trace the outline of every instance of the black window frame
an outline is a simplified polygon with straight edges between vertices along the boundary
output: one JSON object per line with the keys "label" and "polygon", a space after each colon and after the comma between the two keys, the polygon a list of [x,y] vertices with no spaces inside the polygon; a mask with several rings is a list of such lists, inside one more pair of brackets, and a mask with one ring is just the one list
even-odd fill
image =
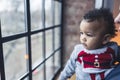
{"label": "black window frame", "polygon": [[[19,80],[25,80],[23,79],[28,78],[28,80],[32,80],[32,72],[40,66],[43,64],[45,65],[44,66],[44,80],[46,80],[46,67],[45,67],[46,65],[44,63],[51,57],[53,57],[54,60],[54,56],[57,51],[60,51],[60,67],[57,71],[55,75],[54,75],[52,79],[55,79],[56,77],[56,76],[62,68],[62,44],[61,44],[63,40],[62,37],[62,31],[63,33],[62,24],[62,0],[54,0],[52,1],[57,1],[61,3],[61,21],[59,25],[55,25],[50,27],[45,27],[45,0],[41,1],[43,2],[42,5],[43,8],[42,9],[43,18],[42,16],[43,25],[43,29],[42,29],[31,31],[31,21],[30,6],[30,0],[25,0],[25,22],[27,29],[27,31],[23,33],[13,35],[9,36],[2,37],[1,24],[0,22],[0,74],[1,80],[6,80],[5,77],[5,68],[4,63],[5,65],[4,60],[3,47],[3,43],[4,43],[14,40],[24,37],[27,37],[27,44],[28,50],[27,50],[28,52],[26,53],[30,53],[27,55],[29,56],[28,63],[28,73],[22,74],[24,75],[20,77]],[[44,60],[38,65],[33,69],[32,68],[32,57],[31,53],[32,55],[31,48],[31,36],[34,34],[40,33],[42,32],[43,34],[43,46]],[[46,37],[45,31],[47,31],[48,30],[52,30],[53,40],[53,45],[52,43],[53,49],[53,54],[52,52],[50,56],[46,58],[45,55],[46,57],[45,53],[46,55],[45,47],[46,49],[45,35]],[[60,40],[61,38],[60,42],[60,46],[59,48],[55,50],[54,46],[55,46],[54,42],[55,38],[54,31],[55,28],[59,28],[58,27],[60,28]],[[52,21],[54,25],[55,20],[54,22],[54,5],[52,10],[53,14],[53,21]]]}

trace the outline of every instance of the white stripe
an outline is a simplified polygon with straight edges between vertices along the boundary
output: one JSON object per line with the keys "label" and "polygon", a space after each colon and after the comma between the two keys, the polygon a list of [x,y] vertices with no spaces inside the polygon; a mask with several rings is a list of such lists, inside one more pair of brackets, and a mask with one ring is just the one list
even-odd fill
{"label": "white stripe", "polygon": [[106,48],[102,48],[93,50],[90,50],[84,49],[85,52],[91,54],[99,54],[103,53],[107,50],[107,46]]}

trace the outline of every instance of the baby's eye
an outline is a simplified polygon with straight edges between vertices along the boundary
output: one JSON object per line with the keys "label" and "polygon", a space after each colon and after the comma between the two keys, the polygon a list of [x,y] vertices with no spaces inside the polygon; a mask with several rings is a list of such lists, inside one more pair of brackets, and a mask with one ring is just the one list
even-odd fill
{"label": "baby's eye", "polygon": [[80,35],[84,34],[82,33],[84,32],[80,32]]}
{"label": "baby's eye", "polygon": [[95,36],[91,33],[87,33],[86,35],[90,37],[91,37]]}

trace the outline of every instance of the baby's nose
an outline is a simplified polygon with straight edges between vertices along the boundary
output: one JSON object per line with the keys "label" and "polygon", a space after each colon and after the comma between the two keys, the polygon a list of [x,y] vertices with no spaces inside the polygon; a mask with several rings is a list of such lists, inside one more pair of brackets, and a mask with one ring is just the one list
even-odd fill
{"label": "baby's nose", "polygon": [[84,37],[81,38],[82,42],[86,42],[86,38]]}

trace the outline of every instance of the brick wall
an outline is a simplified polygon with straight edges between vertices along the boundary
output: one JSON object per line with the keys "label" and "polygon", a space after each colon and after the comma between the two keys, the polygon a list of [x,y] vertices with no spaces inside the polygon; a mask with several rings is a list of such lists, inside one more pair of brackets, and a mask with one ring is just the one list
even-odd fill
{"label": "brick wall", "polygon": [[63,45],[63,55],[64,65],[70,56],[71,52],[72,52],[75,45],[79,43],[80,43],[79,40],[79,25],[83,15],[89,10],[94,8],[94,2],[96,1],[92,0],[63,0],[64,4],[63,5],[63,18],[64,16],[63,21],[63,42],[64,40]]}

